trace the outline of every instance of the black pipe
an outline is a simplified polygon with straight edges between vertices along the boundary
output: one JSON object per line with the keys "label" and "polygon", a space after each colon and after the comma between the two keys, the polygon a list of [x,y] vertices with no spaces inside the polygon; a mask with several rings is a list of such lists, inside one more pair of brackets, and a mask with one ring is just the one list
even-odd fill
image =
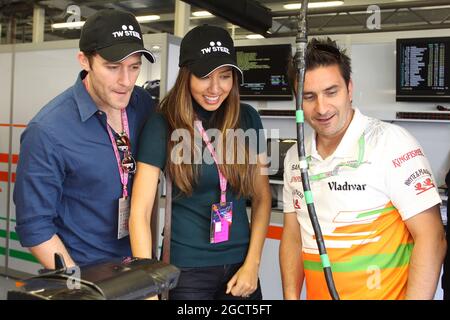
{"label": "black pipe", "polygon": [[303,0],[298,23],[298,31],[296,39],[296,53],[295,57],[298,69],[297,75],[296,110],[297,136],[297,149],[300,162],[300,168],[303,187],[306,202],[309,216],[313,227],[327,285],[330,295],[333,300],[339,300],[339,296],[335,286],[332,274],[330,262],[327,254],[325,244],[318,219],[315,210],[309,181],[308,168],[306,157],[304,141],[304,115],[302,107],[303,101],[304,80],[306,65],[305,61],[307,42],[307,10],[308,0]]}

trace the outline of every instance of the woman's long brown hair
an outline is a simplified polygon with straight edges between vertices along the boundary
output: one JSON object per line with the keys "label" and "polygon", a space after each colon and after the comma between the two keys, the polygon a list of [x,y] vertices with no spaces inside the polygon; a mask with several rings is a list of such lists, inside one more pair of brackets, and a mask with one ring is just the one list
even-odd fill
{"label": "woman's long brown hair", "polygon": [[[168,123],[167,161],[166,168],[174,184],[186,195],[192,195],[193,189],[198,179],[198,165],[194,164],[194,154],[203,155],[194,142],[194,126],[195,114],[192,103],[192,97],[190,91],[190,81],[191,73],[187,67],[181,67],[175,84],[160,104],[159,110],[165,117]],[[233,68],[233,85],[228,97],[224,101],[211,118],[212,128],[219,129],[222,134],[222,139],[218,142],[217,155],[220,163],[219,168],[227,179],[229,185],[238,196],[251,197],[254,193],[254,180],[256,172],[256,165],[249,155],[249,147],[242,144],[240,139],[233,135],[234,129],[239,129],[240,113],[240,105],[239,88],[237,72]],[[184,129],[190,133],[191,141],[171,141],[172,132],[177,129]],[[184,144],[182,149],[191,151],[191,163],[183,163],[180,159],[184,156],[179,152],[172,152],[175,145]],[[245,155],[245,163],[238,163],[238,154]],[[233,153],[232,162],[229,155],[227,156],[227,146],[234,150],[228,150]],[[172,157],[177,158],[174,162]]]}

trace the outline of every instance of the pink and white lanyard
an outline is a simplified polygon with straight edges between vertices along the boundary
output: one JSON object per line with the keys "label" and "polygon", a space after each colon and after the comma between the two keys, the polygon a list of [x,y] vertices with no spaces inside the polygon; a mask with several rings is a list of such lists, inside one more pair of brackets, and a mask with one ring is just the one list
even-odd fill
{"label": "pink and white lanyard", "polygon": [[[116,140],[109,125],[107,125],[107,128],[115,155],[117,162],[118,167],[121,181],[123,189],[122,195],[124,198],[128,197],[128,193],[127,186],[128,182],[129,174],[123,170],[122,166],[121,159],[117,145]],[[122,123],[123,129],[128,138],[130,139],[129,128],[128,120],[126,112],[123,108],[121,112]],[[131,150],[128,151],[131,153]]]}
{"label": "pink and white lanyard", "polygon": [[226,196],[227,180],[220,170],[218,163],[217,156],[214,148],[211,143],[209,138],[206,133],[206,132],[203,127],[201,121],[197,120],[194,122],[202,137],[202,138],[211,154],[216,164],[219,176],[221,193],[220,204],[223,205],[226,203]]}
{"label": "pink and white lanyard", "polygon": [[[116,140],[109,125],[107,123],[107,128],[116,158],[119,170],[119,172],[123,189],[122,196],[124,198],[128,197],[128,189],[127,191],[128,177],[129,177],[128,173],[124,173],[121,162],[121,160],[117,145]],[[129,140],[130,139],[128,119],[126,112],[123,108],[121,112],[123,130],[124,130]],[[82,81],[85,87],[87,92],[89,93],[88,85],[86,76]],[[131,153],[131,150],[128,151]]]}

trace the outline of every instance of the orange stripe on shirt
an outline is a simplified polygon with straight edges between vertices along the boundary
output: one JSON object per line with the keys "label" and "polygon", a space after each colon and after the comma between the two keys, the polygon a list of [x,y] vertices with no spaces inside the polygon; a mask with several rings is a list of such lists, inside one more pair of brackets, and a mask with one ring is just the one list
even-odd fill
{"label": "orange stripe on shirt", "polygon": [[[407,273],[401,268],[389,268],[389,269],[369,271],[357,271],[352,274],[352,281],[349,282],[349,278],[345,273],[333,272],[333,278],[335,282],[337,291],[340,295],[341,299],[350,300],[395,300],[404,299],[406,293]],[[319,271],[305,270],[307,293],[307,299],[316,300],[331,300],[328,290],[323,271]],[[379,284],[375,280],[380,280]]]}
{"label": "orange stripe on shirt", "polygon": [[[327,247],[327,251],[332,264],[349,262],[354,257],[361,257],[374,255],[391,254],[397,251],[399,246],[413,242],[412,238],[398,211],[396,209],[380,215],[370,223],[349,225],[336,228],[332,233],[324,236],[326,238],[331,236],[334,241],[340,234],[345,235],[341,240],[353,232],[375,232],[366,239],[379,238],[373,242],[368,241],[346,247]],[[333,275],[337,288],[342,299],[402,299],[405,295],[408,271],[408,265],[391,268],[382,268],[384,266],[368,265],[365,271],[335,272]],[[307,283],[307,299],[330,299],[323,271],[305,270],[305,275]],[[303,252],[303,259],[320,263],[320,256],[316,253],[309,253]],[[371,288],[373,278],[379,280],[380,286]],[[390,202],[384,207],[390,207]]]}

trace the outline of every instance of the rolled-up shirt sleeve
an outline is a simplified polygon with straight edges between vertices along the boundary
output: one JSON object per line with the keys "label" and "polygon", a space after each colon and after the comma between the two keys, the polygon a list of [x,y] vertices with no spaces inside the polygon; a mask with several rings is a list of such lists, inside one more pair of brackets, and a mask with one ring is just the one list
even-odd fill
{"label": "rolled-up shirt sleeve", "polygon": [[398,210],[403,220],[406,220],[428,209],[437,204],[441,203],[435,180],[431,167],[423,149],[415,138],[407,131],[403,128],[396,126],[391,126],[389,134],[385,137],[396,137],[388,139],[384,145],[385,176],[386,190],[393,204]]}
{"label": "rolled-up shirt sleeve", "polygon": [[62,196],[62,190],[64,178],[64,163],[60,154],[58,153],[55,141],[49,133],[43,128],[36,124],[31,123],[21,136],[21,143],[19,161],[17,166],[16,181],[13,195],[13,199],[16,207],[16,230],[19,236],[21,245],[25,247],[32,247],[48,240],[58,231],[54,221],[57,216],[57,208]]}

